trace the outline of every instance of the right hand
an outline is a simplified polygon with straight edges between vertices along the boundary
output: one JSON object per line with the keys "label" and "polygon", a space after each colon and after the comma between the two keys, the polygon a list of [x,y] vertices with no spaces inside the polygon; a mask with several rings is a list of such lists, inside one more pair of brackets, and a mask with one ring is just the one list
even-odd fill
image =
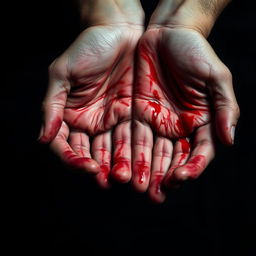
{"label": "right hand", "polygon": [[[132,92],[134,51],[143,29],[141,26],[121,25],[114,25],[94,26],[86,29],[64,53],[51,64],[49,71],[49,87],[43,104],[44,118],[41,133],[40,141],[44,143],[51,143],[51,147],[65,163],[92,173],[98,173],[97,180],[102,187],[109,187],[108,178],[111,166],[111,149],[113,145],[113,163],[112,176],[122,182],[129,182],[131,175],[131,148],[130,144],[131,130],[130,126],[131,118],[131,100]],[[89,136],[94,136],[91,144]]]}

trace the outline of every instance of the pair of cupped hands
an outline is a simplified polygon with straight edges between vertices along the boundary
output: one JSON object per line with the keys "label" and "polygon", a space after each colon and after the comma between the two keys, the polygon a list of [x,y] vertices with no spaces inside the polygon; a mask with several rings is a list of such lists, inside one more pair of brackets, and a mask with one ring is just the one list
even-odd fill
{"label": "pair of cupped hands", "polygon": [[219,59],[203,35],[192,27],[149,25],[145,32],[141,25],[126,23],[128,24],[102,24],[89,27],[83,31],[70,47],[49,66],[49,87],[43,103],[44,118],[39,140],[43,143],[49,143],[52,150],[68,165],[92,174],[102,188],[109,188],[113,182],[131,183],[134,189],[140,192],[148,191],[149,197],[157,203],[165,200],[168,189],[179,186],[185,180],[197,178],[203,171],[214,157],[216,137],[225,144],[232,145],[239,112],[232,86],[232,78],[229,70]]}

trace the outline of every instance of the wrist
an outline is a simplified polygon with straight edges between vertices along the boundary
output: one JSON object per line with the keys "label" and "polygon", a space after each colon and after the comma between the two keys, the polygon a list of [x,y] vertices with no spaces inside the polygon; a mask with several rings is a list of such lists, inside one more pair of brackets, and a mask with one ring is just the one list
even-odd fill
{"label": "wrist", "polygon": [[147,28],[153,28],[165,26],[174,28],[177,27],[184,27],[196,30],[201,33],[204,37],[208,36],[217,18],[222,11],[225,7],[231,0],[160,0],[158,5],[150,20],[149,27]]}
{"label": "wrist", "polygon": [[128,0],[130,1],[122,0],[79,0],[79,8],[81,19],[82,25],[86,26],[109,25],[126,25],[143,26],[144,22],[144,13],[139,0]]}

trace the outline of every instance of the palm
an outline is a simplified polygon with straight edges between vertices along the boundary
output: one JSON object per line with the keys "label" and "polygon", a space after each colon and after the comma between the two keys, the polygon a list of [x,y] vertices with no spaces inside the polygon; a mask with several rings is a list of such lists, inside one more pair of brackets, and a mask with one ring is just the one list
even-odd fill
{"label": "palm", "polygon": [[128,29],[126,33],[117,29],[100,28],[96,29],[94,29],[85,33],[82,38],[69,49],[67,58],[71,85],[71,90],[68,96],[65,108],[64,117],[65,122],[71,127],[86,132],[91,135],[109,130],[119,122],[126,121],[131,119],[131,103],[132,81],[133,69],[132,65],[133,61],[133,51],[136,43],[135,36]]}
{"label": "palm", "polygon": [[142,38],[139,47],[139,67],[134,99],[135,113],[135,118],[139,121],[148,123],[159,135],[171,138],[175,138],[187,136],[192,133],[195,128],[202,126],[209,122],[210,118],[209,101],[209,92],[207,86],[207,82],[209,78],[209,66],[207,66],[210,57],[198,34],[187,29],[175,31],[168,28],[148,30]]}

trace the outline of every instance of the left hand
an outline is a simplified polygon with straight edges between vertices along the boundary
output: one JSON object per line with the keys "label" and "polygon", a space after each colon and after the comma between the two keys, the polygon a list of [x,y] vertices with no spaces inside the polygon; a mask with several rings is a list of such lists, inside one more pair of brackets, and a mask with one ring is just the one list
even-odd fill
{"label": "left hand", "polygon": [[[212,130],[215,130],[214,122],[221,141],[226,144],[232,144],[232,127],[236,125],[239,113],[232,86],[231,74],[225,65],[221,62],[204,37],[194,30],[186,28],[175,28],[161,27],[147,30],[140,40],[138,52],[139,57],[136,84],[134,90],[134,137],[133,142],[134,146],[133,165],[133,185],[137,190],[145,191],[149,184],[149,192],[152,199],[156,201],[163,201],[165,197],[164,193],[160,188],[164,180],[166,186],[171,187],[175,184],[185,180],[198,177],[214,157],[214,142]],[[150,154],[153,148],[153,155]]]}

